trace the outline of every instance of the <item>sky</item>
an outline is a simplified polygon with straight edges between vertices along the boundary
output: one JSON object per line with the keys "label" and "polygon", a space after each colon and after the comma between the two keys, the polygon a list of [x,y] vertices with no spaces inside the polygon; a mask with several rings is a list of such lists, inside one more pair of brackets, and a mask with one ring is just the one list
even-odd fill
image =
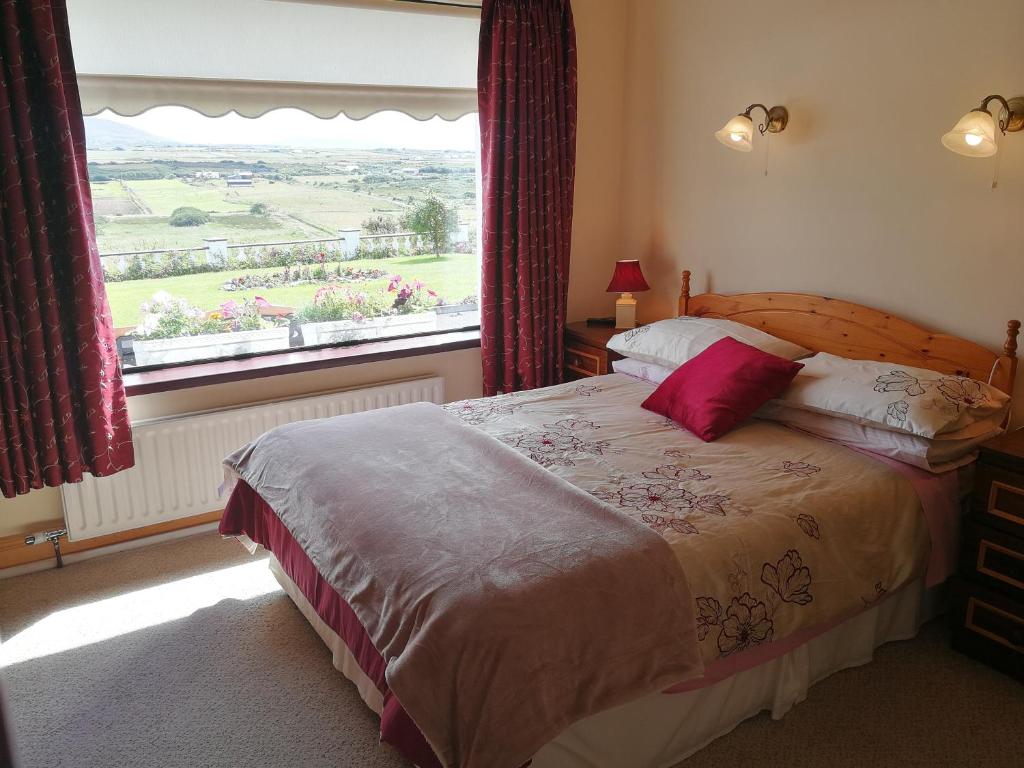
{"label": "sky", "polygon": [[360,120],[352,120],[343,115],[327,120],[293,108],[275,110],[257,118],[244,118],[233,112],[221,117],[212,118],[181,106],[162,106],[153,108],[137,116],[124,117],[108,110],[101,112],[97,117],[132,126],[164,138],[188,144],[221,144],[280,145],[316,148],[332,147],[366,149],[377,148],[441,149],[474,151],[479,147],[477,114],[469,114],[455,121],[449,121],[436,117],[427,121],[420,121],[400,112],[381,112]]}

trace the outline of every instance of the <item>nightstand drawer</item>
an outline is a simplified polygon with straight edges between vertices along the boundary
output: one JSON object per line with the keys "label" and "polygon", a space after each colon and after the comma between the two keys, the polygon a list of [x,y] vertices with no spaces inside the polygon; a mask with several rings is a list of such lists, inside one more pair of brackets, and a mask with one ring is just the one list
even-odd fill
{"label": "nightstand drawer", "polygon": [[952,632],[953,647],[1017,678],[1024,680],[1024,607],[1002,596],[977,585],[961,581],[956,585]]}
{"label": "nightstand drawer", "polygon": [[977,468],[973,506],[975,517],[981,522],[1014,535],[1024,538],[1024,476],[980,462]]}
{"label": "nightstand drawer", "polygon": [[565,348],[565,367],[574,373],[584,376],[595,376],[607,373],[607,352],[591,347],[582,345],[573,345]]}
{"label": "nightstand drawer", "polygon": [[964,530],[964,540],[962,551],[961,573],[969,580],[977,581],[1024,604],[1024,541],[989,527],[968,522]]}

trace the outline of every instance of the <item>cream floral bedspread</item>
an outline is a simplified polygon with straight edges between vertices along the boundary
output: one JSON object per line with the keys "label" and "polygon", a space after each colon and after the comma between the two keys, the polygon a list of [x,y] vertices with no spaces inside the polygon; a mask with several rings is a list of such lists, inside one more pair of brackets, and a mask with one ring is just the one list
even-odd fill
{"label": "cream floral bedspread", "polygon": [[890,467],[852,450],[769,422],[753,420],[716,442],[707,444],[665,418],[639,408],[653,386],[618,373],[540,390],[453,403],[444,407],[465,421],[508,444],[555,473],[660,533],[670,543],[684,570],[694,596],[699,639],[705,664],[762,644],[783,639],[795,631],[854,613],[924,572],[929,548],[929,536],[919,501],[910,483]]}

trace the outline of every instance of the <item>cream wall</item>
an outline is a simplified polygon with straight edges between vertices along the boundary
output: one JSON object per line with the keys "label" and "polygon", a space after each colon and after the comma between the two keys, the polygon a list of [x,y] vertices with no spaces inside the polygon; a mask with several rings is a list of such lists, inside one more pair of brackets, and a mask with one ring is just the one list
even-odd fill
{"label": "cream wall", "polygon": [[[938,138],[987,94],[1024,95],[1024,63],[1019,46],[1024,23],[1024,4],[1019,0],[862,0],[858,2],[731,0],[640,0],[632,5],[623,191],[623,250],[638,255],[655,290],[641,296],[642,320],[674,314],[679,270],[694,270],[694,291],[790,290],[843,298],[889,310],[926,325],[999,349],[1007,319],[1024,317],[1024,133],[1009,136],[1000,150],[1000,189],[990,190],[994,161],[965,159],[942,148]],[[764,140],[756,139],[753,154],[736,153],[719,145],[712,135],[727,119],[755,101],[790,108],[790,128],[772,138],[769,175],[764,177]]]}
{"label": "cream wall", "polygon": [[631,21],[630,3],[617,0],[572,0],[578,52],[578,101],[577,154],[569,295],[567,317],[571,321],[593,316],[614,314],[614,297],[605,292],[616,259],[623,258],[621,234],[623,195],[623,151],[626,123],[624,103],[626,93],[628,32]]}
{"label": "cream wall", "polygon": [[[620,159],[624,125],[622,105],[625,83],[627,5],[616,0],[576,0],[573,5],[577,32],[579,75],[577,178],[569,318],[607,312],[614,304],[604,292],[619,245],[619,213],[622,164]],[[481,396],[480,350],[473,349],[310,373],[282,376],[133,398],[128,401],[133,420],[299,395],[390,380],[432,375],[445,376],[447,397],[451,400]],[[12,500],[0,500],[0,537],[34,530],[40,523],[62,517],[60,490],[46,488]]]}

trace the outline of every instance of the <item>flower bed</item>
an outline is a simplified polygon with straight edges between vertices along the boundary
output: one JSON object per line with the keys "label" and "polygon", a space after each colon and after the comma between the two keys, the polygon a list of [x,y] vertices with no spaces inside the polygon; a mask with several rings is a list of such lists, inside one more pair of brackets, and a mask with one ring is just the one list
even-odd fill
{"label": "flower bed", "polygon": [[[397,275],[392,275],[385,290],[358,291],[331,283],[317,290],[312,302],[296,311],[288,307],[274,307],[261,297],[239,303],[229,299],[211,313],[192,306],[186,300],[161,292],[142,305],[143,319],[134,332],[132,342],[136,365],[147,366],[279,350],[289,347],[290,326],[300,324],[303,345],[318,345],[429,332],[438,328],[438,313],[444,306],[444,300],[419,281],[407,282]],[[349,270],[345,274],[354,282],[381,277],[378,270]]]}
{"label": "flower bed", "polygon": [[237,276],[225,282],[220,289],[228,292],[251,289],[263,289],[308,284],[345,284],[372,281],[386,277],[390,274],[386,270],[376,269],[357,269],[350,267],[344,267],[339,263],[336,268],[330,269],[323,265],[295,268],[285,267],[282,271],[266,274],[257,273]]}

